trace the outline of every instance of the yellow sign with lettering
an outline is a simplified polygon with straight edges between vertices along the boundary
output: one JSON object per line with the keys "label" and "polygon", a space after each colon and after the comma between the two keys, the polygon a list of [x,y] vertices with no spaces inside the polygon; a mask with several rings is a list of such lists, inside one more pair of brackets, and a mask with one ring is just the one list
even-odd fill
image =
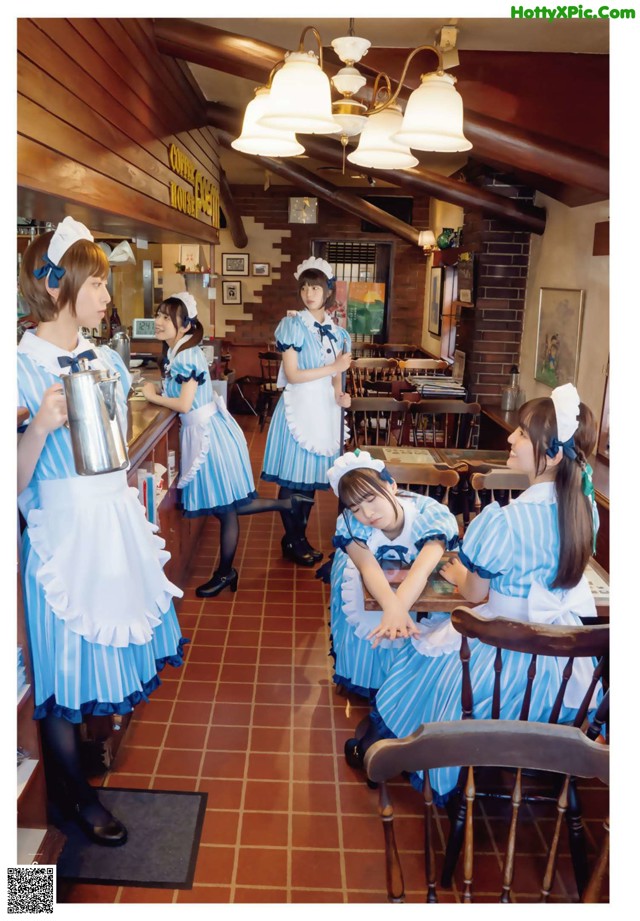
{"label": "yellow sign with lettering", "polygon": [[193,191],[186,189],[172,181],[170,185],[170,203],[173,208],[192,217],[198,218],[201,212],[211,217],[212,226],[220,228],[219,191],[208,178],[198,171],[195,165],[185,153],[172,143],[169,149],[169,162],[171,169],[191,186]]}

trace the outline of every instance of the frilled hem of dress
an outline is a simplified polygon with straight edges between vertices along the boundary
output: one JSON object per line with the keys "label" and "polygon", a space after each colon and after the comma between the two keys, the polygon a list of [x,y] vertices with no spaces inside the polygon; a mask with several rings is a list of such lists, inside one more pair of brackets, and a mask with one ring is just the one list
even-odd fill
{"label": "frilled hem of dress", "polygon": [[211,445],[210,434],[211,428],[210,424],[202,425],[202,439],[200,452],[188,471],[184,475],[180,477],[177,483],[177,488],[182,489],[192,481],[203,465],[210,451]]}
{"label": "frilled hem of dress", "polygon": [[[153,600],[154,609],[150,605],[143,611],[137,613],[138,621],[132,625],[115,627],[111,624],[95,625],[89,616],[85,606],[79,609],[71,604],[64,582],[57,570],[53,549],[49,545],[44,524],[45,513],[40,509],[31,509],[27,520],[30,543],[41,564],[37,571],[38,580],[41,584],[48,604],[54,613],[69,630],[82,636],[90,642],[108,646],[125,647],[131,644],[144,645],[152,639],[153,629],[161,624],[161,615],[168,610],[174,597],[182,597],[183,592],[168,579],[164,572],[164,565],[171,559],[171,554],[164,549],[166,541],[157,535],[158,527],[149,522],[140,506],[145,525],[149,530],[159,569],[159,588]],[[141,505],[136,497],[136,504]]]}
{"label": "frilled hem of dress", "polygon": [[234,509],[238,509],[252,502],[254,499],[259,498],[259,493],[255,489],[243,499],[235,500],[230,504],[195,510],[186,510],[182,505],[183,517],[188,518],[194,518],[202,516],[211,516],[225,514]]}
{"label": "frilled hem of dress", "polygon": [[[51,715],[76,724],[81,723],[84,717],[88,715],[101,716],[124,715],[132,711],[140,702],[148,702],[149,696],[162,684],[157,674],[142,684],[142,689],[133,692],[125,697],[123,701],[117,702],[110,702],[93,700],[83,703],[79,709],[68,708],[57,703],[53,694],[45,701],[34,708],[33,719],[39,720]],[[181,667],[184,657],[184,645],[190,642],[188,638],[180,637],[176,654],[156,659],[156,668],[158,672],[162,671],[167,664],[176,667]]]}
{"label": "frilled hem of dress", "polygon": [[337,686],[341,686],[348,691],[356,694],[368,700],[370,705],[373,706],[377,689],[371,688],[366,688],[355,684],[349,679],[338,674],[335,670],[335,666],[337,658],[333,641],[333,635],[330,633],[329,644],[329,651],[328,655],[333,659],[333,665],[334,669],[333,680]]}
{"label": "frilled hem of dress", "polygon": [[328,481],[311,483],[299,481],[293,481],[282,478],[277,475],[262,472],[259,477],[267,482],[274,482],[284,487],[295,490],[327,490],[331,487]]}

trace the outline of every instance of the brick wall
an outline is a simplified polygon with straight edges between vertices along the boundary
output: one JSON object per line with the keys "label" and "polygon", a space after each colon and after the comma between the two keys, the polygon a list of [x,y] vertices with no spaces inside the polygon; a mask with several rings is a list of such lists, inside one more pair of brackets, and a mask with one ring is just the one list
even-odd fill
{"label": "brick wall", "polygon": [[[241,215],[250,216],[269,229],[283,228],[292,232],[290,237],[282,239],[281,252],[291,258],[281,266],[281,279],[273,279],[263,288],[261,304],[252,305],[253,320],[249,322],[236,322],[236,329],[231,337],[234,342],[263,342],[272,339],[275,328],[287,310],[296,308],[294,272],[296,265],[311,254],[313,241],[319,239],[344,240],[360,240],[379,243],[392,241],[391,282],[388,304],[387,337],[389,341],[420,343],[425,289],[425,258],[421,249],[387,233],[361,233],[361,218],[334,206],[329,201],[318,200],[318,224],[288,224],[288,198],[301,192],[288,187],[271,187],[266,193],[261,187],[237,186],[232,189],[235,203]],[[428,228],[429,210],[429,199],[413,199],[413,225],[421,229]]]}
{"label": "brick wall", "polygon": [[[518,364],[522,337],[526,282],[529,260],[530,233],[511,229],[497,219],[486,219],[478,212],[465,212],[463,245],[476,254],[476,296],[474,309],[462,309],[456,346],[467,353],[465,380],[472,398],[483,404],[496,404],[500,402],[502,389],[509,383],[509,373],[512,365]],[[509,198],[516,199],[523,204],[532,204],[534,193],[529,189],[511,184],[497,176],[478,179],[476,184]]]}

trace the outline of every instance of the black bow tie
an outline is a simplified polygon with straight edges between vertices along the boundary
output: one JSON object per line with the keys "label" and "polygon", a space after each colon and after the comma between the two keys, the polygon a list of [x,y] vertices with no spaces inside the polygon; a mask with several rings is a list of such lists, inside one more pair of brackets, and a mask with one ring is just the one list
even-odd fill
{"label": "black bow tie", "polygon": [[57,359],[60,366],[63,368],[70,366],[71,372],[76,372],[80,371],[79,359],[86,359],[91,360],[98,357],[93,349],[88,349],[83,352],[74,356],[61,356]]}
{"label": "black bow tie", "polygon": [[331,324],[327,324],[323,325],[315,321],[313,326],[318,328],[320,332],[321,338],[326,335],[330,340],[337,341],[337,339],[331,331]]}

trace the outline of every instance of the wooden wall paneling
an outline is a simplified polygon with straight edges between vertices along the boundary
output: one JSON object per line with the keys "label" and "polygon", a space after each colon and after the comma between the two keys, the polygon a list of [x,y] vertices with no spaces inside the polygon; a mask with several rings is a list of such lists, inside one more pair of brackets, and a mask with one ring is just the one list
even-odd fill
{"label": "wooden wall paneling", "polygon": [[102,211],[129,216],[137,216],[138,222],[150,224],[167,232],[156,237],[156,242],[167,242],[181,235],[213,243],[218,243],[218,231],[212,225],[189,217],[165,205],[120,184],[90,168],[79,165],[73,170],[69,170],[69,162],[66,158],[27,138],[18,137],[19,185],[48,194],[55,194],[70,201],[95,207]]}

